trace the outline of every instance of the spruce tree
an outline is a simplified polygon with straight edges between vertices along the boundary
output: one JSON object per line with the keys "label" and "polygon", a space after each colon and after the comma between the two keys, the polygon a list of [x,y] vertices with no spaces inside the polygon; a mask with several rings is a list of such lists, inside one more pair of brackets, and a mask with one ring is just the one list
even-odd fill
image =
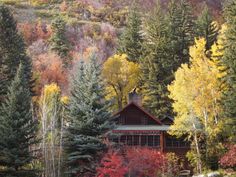
{"label": "spruce tree", "polygon": [[66,37],[65,32],[66,34],[66,23],[64,19],[60,16],[58,17],[57,17],[53,20],[51,25],[53,33],[51,38],[50,39],[51,50],[56,52],[63,60],[63,63],[66,65],[70,64],[69,63],[69,55],[70,47],[69,42]]}
{"label": "spruce tree", "polygon": [[168,97],[167,86],[170,82],[170,75],[172,78],[174,60],[170,57],[171,51],[169,47],[169,42],[167,26],[167,22],[159,4],[157,6],[147,19],[145,23],[144,36],[144,46],[143,44],[144,52],[143,57],[141,65],[142,76],[142,92],[144,100],[144,106],[152,113],[160,118],[171,115],[171,103]]}
{"label": "spruce tree", "polygon": [[232,131],[230,132],[232,136],[234,142],[236,142],[235,129],[236,131],[236,97],[236,47],[235,49],[236,43],[236,30],[235,32],[236,26],[236,0],[232,0],[227,2],[229,3],[225,5],[224,13],[226,21],[227,28],[225,33],[225,37],[226,37],[224,46],[225,48],[223,59],[223,62],[226,67],[227,71],[227,74],[225,78],[228,88],[225,94],[225,97],[223,102],[224,104],[224,110],[225,116],[227,120],[230,120],[230,128],[229,126],[228,130]]}
{"label": "spruce tree", "polygon": [[192,46],[194,39],[194,21],[192,13],[191,7],[187,1],[186,0],[182,0],[179,2],[172,0],[169,4],[168,8],[167,19],[169,23],[168,24],[168,34],[170,39],[170,43],[169,47],[171,48],[172,52],[171,51],[172,56],[171,56],[174,60],[176,64],[174,68],[173,68],[175,72],[179,66],[183,63],[188,63],[189,61],[189,48],[191,44]]}
{"label": "spruce tree", "polygon": [[142,24],[141,17],[138,6],[135,4],[134,4],[130,11],[128,18],[128,22],[126,27],[119,40],[119,44],[118,52],[122,54],[124,53],[127,54],[129,60],[135,62],[140,62],[140,59],[142,55],[142,44],[143,40],[141,34],[141,26]]}
{"label": "spruce tree", "polygon": [[206,50],[208,51],[215,42],[216,42],[219,30],[218,26],[217,26],[216,22],[213,21],[213,18],[211,14],[210,13],[208,6],[205,3],[204,5],[204,10],[203,10],[201,15],[198,18],[196,23],[197,35],[200,37],[204,37],[206,40]]}
{"label": "spruce tree", "polygon": [[72,176],[93,176],[95,173],[95,167],[99,160],[99,156],[106,147],[103,142],[102,136],[112,127],[109,121],[110,115],[108,108],[110,105],[105,99],[104,86],[103,82],[101,78],[101,66],[97,62],[94,54],[90,59],[88,64],[81,62],[76,73],[72,76],[71,83],[71,93],[70,102],[68,108],[68,115],[69,125],[67,128],[65,139],[65,150],[67,157],[66,164],[68,169],[67,172]]}
{"label": "spruce tree", "polygon": [[27,57],[26,52],[25,45],[22,37],[18,34],[16,21],[14,19],[12,14],[9,9],[5,6],[0,4],[0,56],[0,100],[2,100],[6,94],[7,93],[7,89],[14,77],[18,66],[21,61],[24,64],[26,68],[25,73],[26,71],[27,82],[28,80],[32,87],[32,83],[33,84],[31,80],[32,76],[31,67],[31,60]]}
{"label": "spruce tree", "polygon": [[148,19],[145,24],[144,32],[143,55],[143,60],[141,65],[142,75],[142,83],[143,81],[142,89],[144,100],[144,105],[151,112],[158,117],[162,118],[167,116],[174,117],[171,104],[172,102],[168,97],[169,93],[166,87],[174,80],[174,73],[180,65],[184,63],[188,63],[189,59],[189,46],[193,43],[194,35],[193,29],[194,25],[193,18],[190,6],[185,0],[181,0],[180,3],[174,1],[170,1],[168,12],[165,16],[161,8],[160,3],[159,3],[154,11],[149,15]]}
{"label": "spruce tree", "polygon": [[10,86],[5,100],[2,106],[0,114],[0,176],[5,177],[36,177],[36,170],[27,168],[34,158],[32,150],[32,146],[36,144],[36,135],[37,125],[33,118],[31,103],[31,95],[30,90],[27,84],[26,76],[24,73],[25,68],[23,64],[20,64],[17,73]]}

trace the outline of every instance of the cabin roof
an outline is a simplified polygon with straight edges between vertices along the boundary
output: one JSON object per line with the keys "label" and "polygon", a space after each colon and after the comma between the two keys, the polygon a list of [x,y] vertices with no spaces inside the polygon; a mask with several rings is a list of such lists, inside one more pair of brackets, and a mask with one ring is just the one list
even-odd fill
{"label": "cabin roof", "polygon": [[123,131],[128,130],[139,130],[143,131],[148,130],[155,130],[164,131],[168,131],[170,127],[171,126],[165,125],[119,125],[121,126],[117,126],[114,130],[125,130]]}
{"label": "cabin roof", "polygon": [[162,125],[162,122],[160,121],[154,116],[148,112],[143,108],[134,102],[132,102],[127,105],[122,109],[116,113],[115,113],[113,117],[116,117],[117,116],[124,111],[128,109],[130,108],[128,107],[134,106],[141,111],[146,115],[147,115],[147,117],[154,120],[157,124]]}

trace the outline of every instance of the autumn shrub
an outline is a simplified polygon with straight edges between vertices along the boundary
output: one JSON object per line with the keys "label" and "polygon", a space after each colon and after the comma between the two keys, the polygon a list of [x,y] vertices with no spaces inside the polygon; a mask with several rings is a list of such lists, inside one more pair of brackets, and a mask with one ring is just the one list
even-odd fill
{"label": "autumn shrub", "polygon": [[63,66],[63,64],[62,60],[59,56],[54,53],[46,53],[38,55],[36,58],[33,58],[33,66],[35,73],[37,73],[39,77],[38,78],[37,93],[40,93],[43,86],[47,84],[54,83],[58,84],[62,90],[62,92],[65,92],[67,89],[67,72]]}
{"label": "autumn shrub", "polygon": [[37,22],[33,24],[29,23],[23,23],[18,25],[19,30],[20,30],[27,45],[31,45],[34,42],[40,39],[46,40],[51,36],[52,30],[51,32],[51,27],[47,24],[40,21],[37,21]]}
{"label": "autumn shrub", "polygon": [[180,162],[178,157],[174,153],[166,154],[162,153],[158,150],[150,148],[142,147],[126,147],[119,150],[119,152],[114,150],[109,150],[107,154],[106,153],[101,161],[100,165],[97,169],[97,177],[122,177],[126,175],[133,177],[156,177],[160,176],[167,177],[174,177],[178,176],[181,168]]}
{"label": "autumn shrub", "polygon": [[222,167],[227,168],[234,168],[236,171],[236,144],[232,145],[230,145],[227,152],[223,155],[219,162]]}
{"label": "autumn shrub", "polygon": [[118,153],[118,152],[110,150],[106,155],[102,158],[100,167],[98,168],[97,169],[97,177],[121,177],[125,175],[128,171],[128,169],[125,164],[123,156]]}
{"label": "autumn shrub", "polygon": [[130,174],[128,175],[140,177],[146,176],[153,177],[164,172],[164,166],[166,162],[166,159],[164,155],[159,151],[153,149],[145,148],[128,148],[126,151],[126,156],[128,163],[129,172]]}

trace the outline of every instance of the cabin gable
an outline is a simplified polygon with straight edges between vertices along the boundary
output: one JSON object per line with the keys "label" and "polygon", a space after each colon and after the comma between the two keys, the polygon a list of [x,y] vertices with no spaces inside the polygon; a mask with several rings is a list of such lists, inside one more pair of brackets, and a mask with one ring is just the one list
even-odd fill
{"label": "cabin gable", "polygon": [[117,116],[117,124],[120,125],[161,125],[161,122],[140,107],[134,103],[131,103],[122,110],[118,113],[116,114]]}

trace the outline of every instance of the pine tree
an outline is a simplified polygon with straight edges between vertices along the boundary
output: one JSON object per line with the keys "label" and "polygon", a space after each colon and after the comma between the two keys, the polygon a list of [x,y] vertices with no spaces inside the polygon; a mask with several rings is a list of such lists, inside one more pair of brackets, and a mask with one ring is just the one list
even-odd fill
{"label": "pine tree", "polygon": [[173,113],[171,103],[171,101],[168,97],[169,93],[167,89],[167,85],[173,81],[174,77],[174,73],[177,69],[182,63],[188,63],[189,59],[189,46],[193,43],[193,39],[194,34],[193,30],[194,24],[190,6],[185,0],[181,0],[178,5],[176,1],[171,1],[169,5],[169,10],[167,15],[163,15],[164,13],[161,9],[160,5],[158,4],[156,9],[153,13],[149,14],[149,17],[145,25],[144,33],[144,37],[145,41],[143,46],[144,52],[143,54],[144,58],[141,65],[142,73],[142,81],[143,83],[142,90],[144,98],[144,105],[151,112],[160,118],[167,116],[173,117]]}
{"label": "pine tree", "polygon": [[174,61],[170,56],[169,40],[167,32],[167,22],[159,4],[157,6],[153,12],[149,15],[148,19],[145,24],[144,35],[145,42],[143,46],[144,50],[143,59],[141,64],[142,76],[142,83],[144,83],[142,86],[142,92],[144,99],[144,106],[151,112],[160,118],[171,115],[171,103],[168,97],[167,90],[167,86],[170,81],[169,77],[173,75],[172,66]]}
{"label": "pine tree", "polygon": [[187,1],[185,0],[181,0],[180,3],[176,1],[172,0],[169,4],[169,6],[167,16],[167,20],[169,21],[168,28],[169,31],[168,34],[170,38],[170,45],[172,57],[176,63],[176,65],[174,69],[175,72],[179,66],[183,63],[188,63],[189,61],[189,47],[193,44],[194,38],[194,30],[193,32],[194,24],[193,16],[192,14],[191,7]]}
{"label": "pine tree", "polygon": [[0,176],[5,177],[5,176],[14,177],[36,177],[36,170],[25,167],[30,164],[34,158],[32,150],[33,146],[37,143],[36,136],[37,125],[33,118],[31,103],[31,95],[29,87],[27,85],[26,75],[24,73],[25,68],[23,64],[20,64],[17,73],[10,86],[7,94],[6,99],[2,106],[0,114],[0,168]]}
{"label": "pine tree", "polygon": [[67,156],[67,161],[68,173],[72,176],[86,176],[84,175],[93,176],[95,173],[95,166],[99,160],[99,156],[100,152],[104,150],[106,146],[104,145],[102,137],[111,127],[109,122],[110,114],[107,108],[111,105],[105,100],[104,86],[101,77],[101,66],[97,62],[94,54],[90,59],[89,64],[80,63],[79,68],[76,73],[72,76],[71,85],[71,93],[70,102],[68,108],[68,114],[69,124],[65,138],[66,146],[65,144],[65,149]]}
{"label": "pine tree", "polygon": [[25,45],[22,37],[18,34],[16,21],[14,19],[12,14],[8,8],[0,4],[0,55],[0,100],[6,95],[8,86],[9,86],[15,75],[18,66],[21,61],[24,64],[26,68],[25,72],[26,72],[27,81],[31,84],[31,88],[33,86],[33,82],[31,80],[32,76],[31,67],[31,60],[27,57],[26,52]]}
{"label": "pine tree", "polygon": [[122,54],[124,53],[127,54],[129,60],[133,62],[139,62],[142,55],[142,44],[143,40],[141,34],[141,24],[142,26],[141,16],[139,12],[139,10],[136,4],[134,4],[133,7],[130,12],[128,18],[128,22],[126,27],[119,40],[119,45],[118,52]]}
{"label": "pine tree", "polygon": [[224,11],[226,22],[227,28],[225,34],[225,43],[224,45],[225,49],[223,58],[223,62],[227,69],[227,74],[225,78],[228,88],[225,94],[226,94],[224,101],[224,109],[225,115],[228,120],[230,120],[230,125],[229,129],[231,130],[231,134],[234,142],[236,142],[236,135],[235,137],[236,131],[235,133],[236,127],[236,108],[235,110],[236,104],[236,47],[235,49],[236,43],[236,30],[235,32],[236,24],[236,0],[232,0],[228,2],[228,3],[225,7]]}
{"label": "pine tree", "polygon": [[205,3],[204,5],[204,10],[203,10],[201,15],[199,16],[197,21],[196,24],[197,30],[197,34],[199,37],[203,37],[207,40],[206,47],[207,52],[215,42],[216,42],[219,30],[218,26],[217,26],[216,22],[213,21],[213,18],[211,14],[210,13],[208,6]]}
{"label": "pine tree", "polygon": [[66,23],[63,18],[59,16],[54,19],[51,25],[52,27],[53,34],[51,38],[50,37],[51,50],[56,52],[63,60],[64,64],[67,65],[69,64],[69,59],[68,57],[70,49],[69,41],[67,39],[65,35],[66,29]]}

